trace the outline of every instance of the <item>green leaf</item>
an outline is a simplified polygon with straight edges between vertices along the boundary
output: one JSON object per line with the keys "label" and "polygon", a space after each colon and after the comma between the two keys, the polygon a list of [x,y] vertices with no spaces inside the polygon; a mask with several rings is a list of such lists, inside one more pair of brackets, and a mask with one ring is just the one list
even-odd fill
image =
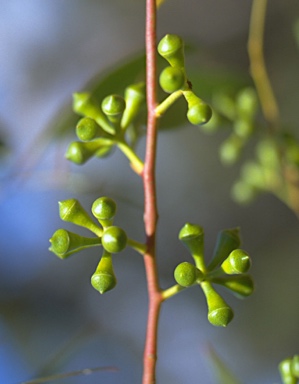
{"label": "green leaf", "polygon": [[213,373],[215,374],[217,382],[220,384],[241,384],[241,383],[234,375],[222,360],[216,353],[214,349],[210,346],[209,345],[208,352],[209,359],[213,367]]}

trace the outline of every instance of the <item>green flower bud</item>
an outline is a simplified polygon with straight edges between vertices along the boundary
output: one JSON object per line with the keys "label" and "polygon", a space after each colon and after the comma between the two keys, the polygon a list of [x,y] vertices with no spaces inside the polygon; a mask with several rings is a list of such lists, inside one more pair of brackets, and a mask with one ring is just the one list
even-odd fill
{"label": "green flower bud", "polygon": [[296,384],[297,382],[297,378],[293,375],[291,365],[292,367],[292,359],[290,358],[288,358],[284,360],[279,364],[279,369],[281,377],[283,384]]}
{"label": "green flower bud", "polygon": [[203,275],[199,269],[194,265],[185,261],[177,266],[174,272],[174,277],[177,283],[182,286],[185,287],[189,287],[196,283],[197,279],[203,277]]}
{"label": "green flower bud", "polygon": [[251,87],[248,87],[243,89],[237,94],[236,103],[236,107],[238,111],[239,115],[246,117],[252,117],[257,111],[258,106],[258,102],[257,95],[255,89]]}
{"label": "green flower bud", "polygon": [[89,117],[83,117],[78,123],[76,127],[76,133],[78,138],[83,141],[89,141],[94,139],[98,137],[104,137],[109,138],[109,135],[97,124],[95,120]]}
{"label": "green flower bud", "polygon": [[251,276],[249,275],[232,275],[228,276],[218,277],[212,278],[212,282],[223,286],[232,291],[237,297],[242,298],[246,297],[252,294],[254,290],[254,284]]}
{"label": "green flower bud", "polygon": [[208,267],[209,271],[213,270],[221,264],[229,255],[234,249],[239,248],[240,244],[239,228],[235,228],[233,229],[229,229],[220,231],[218,235],[214,252],[212,260]]}
{"label": "green flower bud", "polygon": [[212,115],[212,110],[209,105],[201,101],[197,104],[189,108],[187,113],[187,117],[190,123],[194,125],[202,125],[206,123],[211,119]]}
{"label": "green flower bud", "polygon": [[158,45],[158,51],[159,53],[163,58],[167,60],[172,67],[184,68],[185,65],[184,60],[184,45],[182,40],[179,36],[171,34],[167,34],[164,38],[163,37]]}
{"label": "green flower bud", "polygon": [[91,278],[91,283],[94,288],[102,294],[112,289],[116,286],[117,282],[116,276],[115,276],[112,262],[112,258],[110,254],[104,251],[104,252],[95,272]]}
{"label": "green flower bud", "polygon": [[113,253],[117,253],[120,252],[126,247],[127,243],[127,236],[124,230],[119,227],[115,226],[111,226],[106,228],[105,227],[102,237],[102,244],[104,248],[107,252]]}
{"label": "green flower bud", "polygon": [[291,370],[293,375],[298,379],[299,379],[299,355],[294,355],[294,356],[291,363]]}
{"label": "green flower bud", "polygon": [[186,223],[179,233],[179,240],[183,242],[183,243],[187,248],[193,257],[195,261],[197,268],[204,272],[205,270],[205,266],[203,258],[204,254],[204,229],[200,226],[189,223]]}
{"label": "green flower bud", "polygon": [[[98,157],[103,157],[107,155],[111,150],[114,144],[113,141],[104,139],[99,139],[89,142],[72,142],[69,146],[66,152],[65,156],[68,160],[80,165],[84,164],[86,162],[91,158],[95,156]],[[111,142],[111,144],[108,143]]]}
{"label": "green flower bud", "polygon": [[280,165],[280,161],[276,144],[273,140],[270,139],[260,140],[256,148],[257,156],[260,162],[265,168],[278,169],[279,169]]}
{"label": "green flower bud", "polygon": [[190,90],[188,91],[184,91],[184,96],[188,104],[188,108],[187,117],[190,123],[194,125],[201,125],[206,123],[211,119],[212,115],[212,110],[209,105],[204,102],[191,91]]}
{"label": "green flower bud", "polygon": [[163,90],[168,93],[172,93],[182,88],[185,82],[186,81],[184,72],[180,69],[181,68],[169,66],[164,69],[161,73],[159,79],[160,85]]}
{"label": "green flower bud", "polygon": [[207,301],[208,309],[208,319],[211,324],[215,326],[219,326],[226,327],[233,318],[234,315],[232,310],[224,300],[214,289],[210,283],[205,281],[201,283],[201,285]]}
{"label": "green flower bud", "polygon": [[123,114],[121,122],[121,128],[125,129],[132,123],[137,116],[140,111],[140,109],[145,100],[145,85],[142,81],[141,83],[134,84],[130,86],[125,89],[125,99],[126,107]]}
{"label": "green flower bud", "polygon": [[246,182],[248,181],[238,180],[233,186],[231,192],[232,198],[237,202],[241,204],[247,204],[253,201],[257,194],[257,190],[251,185]]}
{"label": "green flower bud", "polygon": [[74,253],[79,251],[85,248],[89,248],[89,247],[101,245],[101,240],[99,237],[93,238],[88,238],[84,237],[72,232],[62,229],[60,229],[55,232],[50,240],[51,246],[49,250],[57,255],[60,259],[65,259]]}
{"label": "green flower bud", "polygon": [[105,114],[112,123],[117,123],[119,122],[126,107],[126,105],[125,101],[121,96],[113,94],[108,96],[103,100],[102,105],[102,109]]}
{"label": "green flower bud", "polygon": [[228,274],[239,274],[246,273],[250,268],[251,264],[251,260],[248,254],[244,251],[240,249],[236,249],[231,252],[226,260],[222,263],[221,267],[224,272]]}
{"label": "green flower bud", "polygon": [[242,139],[236,135],[232,134],[221,144],[219,152],[220,158],[223,164],[226,165],[231,165],[235,163],[239,159],[241,152],[244,143]]}
{"label": "green flower bud", "polygon": [[85,227],[100,237],[102,234],[102,229],[97,226],[91,219],[88,214],[85,210],[81,205],[78,200],[74,199],[70,199],[59,202],[59,206],[60,218],[65,221],[70,222],[79,226]]}
{"label": "green flower bud", "polygon": [[113,219],[116,213],[116,204],[114,200],[110,198],[106,197],[101,197],[94,201],[94,202],[92,206],[92,211],[93,215],[97,218],[103,227],[106,227],[112,225]]}
{"label": "green flower bud", "polygon": [[248,139],[252,134],[254,130],[254,126],[252,121],[248,119],[244,118],[243,118],[235,121],[233,127],[234,131],[236,134],[238,136],[243,139]]}
{"label": "green flower bud", "polygon": [[73,110],[80,115],[94,119],[106,132],[113,134],[113,129],[108,121],[106,117],[103,113],[99,105],[92,99],[91,94],[87,93],[75,93],[73,96]]}

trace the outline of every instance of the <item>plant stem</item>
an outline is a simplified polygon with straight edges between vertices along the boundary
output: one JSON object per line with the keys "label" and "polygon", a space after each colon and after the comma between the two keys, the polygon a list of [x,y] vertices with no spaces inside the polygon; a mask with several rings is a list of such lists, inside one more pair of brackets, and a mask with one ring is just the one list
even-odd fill
{"label": "plant stem", "polygon": [[158,321],[162,299],[161,290],[159,286],[156,258],[156,230],[158,217],[156,197],[155,167],[156,159],[157,137],[157,120],[155,112],[157,102],[156,95],[156,0],[146,0],[146,28],[145,33],[146,55],[146,73],[147,111],[148,115],[147,122],[147,132],[144,169],[142,174],[144,189],[144,219],[147,249],[144,255],[144,259],[147,282],[149,302],[148,318],[144,354],[144,361],[143,384],[154,384],[156,380],[155,372],[157,356],[157,341]]}
{"label": "plant stem", "polygon": [[279,112],[276,99],[269,78],[266,68],[263,50],[263,41],[266,11],[267,7],[267,0],[253,0],[250,22],[248,44],[248,50],[250,65],[251,75],[255,84],[259,97],[264,116],[266,120],[270,125],[272,130],[273,129],[277,128],[279,117]]}

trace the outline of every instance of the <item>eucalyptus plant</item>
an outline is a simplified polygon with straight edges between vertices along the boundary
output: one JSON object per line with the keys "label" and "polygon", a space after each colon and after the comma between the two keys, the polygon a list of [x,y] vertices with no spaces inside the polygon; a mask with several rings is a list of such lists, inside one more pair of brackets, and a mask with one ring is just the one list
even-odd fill
{"label": "eucalyptus plant", "polygon": [[[90,280],[92,287],[102,295],[117,287],[117,280],[112,264],[117,262],[117,254],[129,247],[141,255],[144,261],[149,300],[148,317],[144,354],[143,384],[156,383],[157,335],[160,310],[163,303],[180,292],[196,286],[200,288],[207,302],[207,319],[213,326],[226,327],[233,319],[233,310],[216,290],[215,285],[224,286],[237,297],[245,298],[254,292],[254,283],[250,274],[251,258],[241,246],[239,227],[220,230],[212,257],[206,257],[204,244],[205,232],[202,223],[182,223],[177,239],[187,250],[190,256],[170,270],[174,277],[174,284],[164,290],[160,285],[157,264],[156,238],[158,218],[155,168],[159,121],[169,108],[181,98],[186,104],[186,121],[206,132],[213,132],[224,123],[231,126],[230,134],[221,145],[219,150],[220,158],[225,165],[233,164],[239,160],[243,149],[256,133],[261,132],[260,114],[262,110],[269,129],[256,144],[256,157],[243,165],[240,178],[233,186],[232,193],[236,200],[243,203],[251,200],[258,191],[270,191],[276,194],[298,214],[298,197],[293,194],[299,187],[291,177],[299,178],[299,145],[290,133],[280,131],[275,99],[268,79],[261,79],[255,76],[255,58],[251,60],[253,84],[239,89],[233,96],[217,91],[208,102],[194,91],[185,58],[183,38],[175,34],[166,34],[158,43],[156,37],[157,7],[164,1],[146,0],[146,71],[144,81],[127,84],[122,94],[111,93],[99,100],[95,93],[82,92],[73,94],[73,110],[78,116],[76,127],[77,140],[70,143],[66,152],[66,158],[80,166],[92,158],[100,159],[112,155],[114,149],[120,150],[127,159],[133,171],[139,176],[144,188],[144,243],[127,236],[126,229],[117,225],[117,202],[108,196],[100,196],[90,204],[90,212],[86,211],[77,199],[72,198],[59,202],[59,213],[62,220],[87,229],[92,233],[92,237],[85,237],[65,229],[58,229],[51,238],[50,250],[60,258],[65,259],[90,247],[98,247],[101,255]],[[297,383],[299,379],[298,368],[298,355],[281,362],[279,369],[284,383]],[[263,15],[266,8],[266,0],[253,0],[251,36],[261,42],[262,33],[256,38],[256,23],[264,23]],[[140,122],[146,108],[146,145],[143,159],[136,153],[136,146],[140,137]],[[157,63],[157,53],[164,61],[164,68],[158,74]],[[164,93],[161,100],[158,96],[158,82]]]}

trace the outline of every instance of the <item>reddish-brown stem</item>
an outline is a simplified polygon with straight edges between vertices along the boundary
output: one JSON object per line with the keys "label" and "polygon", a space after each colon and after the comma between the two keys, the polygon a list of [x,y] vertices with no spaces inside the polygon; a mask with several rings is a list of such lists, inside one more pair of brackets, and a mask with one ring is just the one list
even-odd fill
{"label": "reddish-brown stem", "polygon": [[147,110],[148,114],[146,143],[145,162],[142,176],[143,178],[145,206],[144,209],[144,219],[147,244],[147,250],[144,256],[145,267],[147,282],[149,302],[148,318],[144,354],[144,363],[143,384],[153,384],[156,382],[155,375],[157,355],[157,337],[159,313],[162,301],[161,290],[159,286],[156,259],[156,230],[158,217],[155,178],[156,151],[157,145],[157,120],[155,110],[157,104],[156,97],[156,0],[146,0],[146,29],[145,33],[146,53],[146,79],[147,101]]}

